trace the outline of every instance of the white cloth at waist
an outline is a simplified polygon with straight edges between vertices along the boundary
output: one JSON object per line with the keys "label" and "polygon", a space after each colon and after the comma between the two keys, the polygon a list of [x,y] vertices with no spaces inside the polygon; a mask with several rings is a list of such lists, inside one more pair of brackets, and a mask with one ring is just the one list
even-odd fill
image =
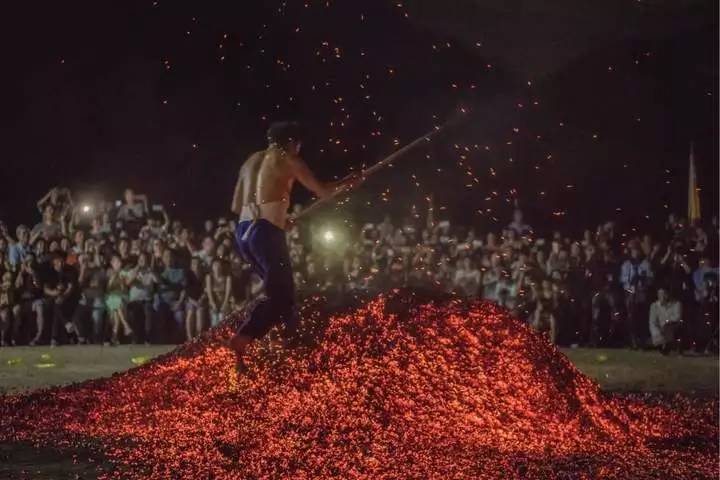
{"label": "white cloth at waist", "polygon": [[287,211],[289,207],[289,200],[281,200],[279,201],[269,202],[261,204],[253,204],[243,205],[240,214],[239,221],[252,221],[260,219],[265,219],[283,230],[286,224],[287,216]]}

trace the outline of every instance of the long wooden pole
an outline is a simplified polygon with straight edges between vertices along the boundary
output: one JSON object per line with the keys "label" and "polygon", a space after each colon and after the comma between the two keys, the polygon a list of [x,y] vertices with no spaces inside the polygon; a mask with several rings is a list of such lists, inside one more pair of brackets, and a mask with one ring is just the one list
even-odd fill
{"label": "long wooden pole", "polygon": [[[429,143],[431,139],[450,126],[458,123],[466,118],[466,115],[456,115],[442,125],[435,128],[429,132],[409,143],[385,158],[373,165],[361,171],[358,175],[364,179],[391,165],[395,161],[412,150],[423,144]],[[294,219],[296,221],[307,216],[311,213],[332,200],[341,193],[346,193],[350,191],[349,189],[340,189],[329,196],[315,201],[299,213]]]}

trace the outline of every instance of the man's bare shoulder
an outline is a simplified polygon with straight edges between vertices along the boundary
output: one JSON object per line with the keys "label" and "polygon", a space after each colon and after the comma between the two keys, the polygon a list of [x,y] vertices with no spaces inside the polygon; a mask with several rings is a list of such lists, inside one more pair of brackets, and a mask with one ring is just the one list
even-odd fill
{"label": "man's bare shoulder", "polygon": [[243,163],[241,167],[241,171],[248,168],[251,168],[264,158],[265,150],[261,150],[251,154],[247,158]]}

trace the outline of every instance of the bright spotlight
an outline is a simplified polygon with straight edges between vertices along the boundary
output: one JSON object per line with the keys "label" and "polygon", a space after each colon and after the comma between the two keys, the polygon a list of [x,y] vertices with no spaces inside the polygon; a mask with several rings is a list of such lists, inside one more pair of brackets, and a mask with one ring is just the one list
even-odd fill
{"label": "bright spotlight", "polygon": [[323,239],[327,242],[329,243],[334,241],[335,239],[335,235],[333,231],[331,230],[326,230],[323,235]]}
{"label": "bright spotlight", "polygon": [[92,209],[91,205],[87,204],[86,204],[82,206],[82,212],[88,214]]}

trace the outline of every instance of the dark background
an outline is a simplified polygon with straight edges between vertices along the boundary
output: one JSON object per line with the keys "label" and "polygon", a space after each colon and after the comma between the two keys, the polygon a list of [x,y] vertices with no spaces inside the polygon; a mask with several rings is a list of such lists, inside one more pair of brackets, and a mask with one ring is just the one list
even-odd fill
{"label": "dark background", "polygon": [[371,180],[353,196],[347,207],[363,217],[378,221],[383,211],[403,216],[412,204],[423,208],[430,193],[445,216],[487,227],[507,222],[515,201],[526,210],[531,223],[578,229],[615,217],[630,226],[661,222],[669,210],[686,213],[689,144],[694,141],[704,217],[717,212],[718,184],[717,104],[718,14],[716,1],[567,1],[545,2],[468,0],[391,2],[385,0],[208,2],[134,1],[19,2],[5,8],[2,129],[3,147],[0,163],[0,217],[12,224],[39,220],[33,203],[53,185],[70,186],[79,200],[118,199],[125,185],[149,195],[152,203],[165,203],[174,215],[192,222],[226,213],[237,171],[247,154],[263,147],[264,131],[272,119],[301,119],[306,131],[305,158],[324,179],[378,160],[438,124],[462,106],[472,112],[465,124]]}

